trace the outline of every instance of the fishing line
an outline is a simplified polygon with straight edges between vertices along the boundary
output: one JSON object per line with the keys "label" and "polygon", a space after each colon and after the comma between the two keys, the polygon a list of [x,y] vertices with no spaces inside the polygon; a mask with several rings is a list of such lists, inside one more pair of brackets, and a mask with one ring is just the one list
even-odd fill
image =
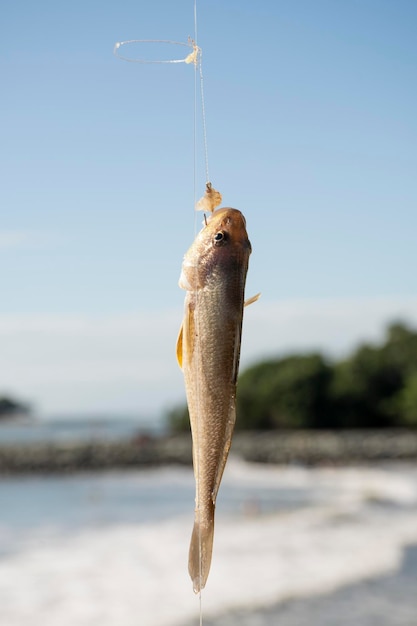
{"label": "fishing line", "polygon": [[[195,512],[198,522],[199,566],[199,625],[203,626],[203,612],[201,582],[202,580],[202,544],[200,502],[199,492],[200,479],[200,459],[199,446],[193,444],[193,447],[196,451],[195,456],[196,470],[196,507]],[[195,210],[197,201],[197,102],[197,62],[194,66],[194,201],[193,205]],[[199,435],[201,423],[200,398],[199,377],[197,374],[196,379],[197,409],[197,441],[200,439]],[[197,47],[198,28],[197,23],[197,0],[194,0],[194,42]],[[198,337],[196,343],[197,348],[196,353],[197,364],[199,364],[201,356]],[[195,237],[197,233],[197,215],[194,211],[194,225]],[[197,302],[198,300],[198,290],[195,294],[196,302],[196,309],[198,310]],[[202,76],[201,71],[201,50],[200,53],[199,63],[200,67],[200,76]],[[206,177],[207,175],[207,155],[206,157]],[[194,271],[198,274],[198,266]],[[195,284],[198,284],[198,276],[196,276],[197,279]],[[197,334],[199,330],[197,326]],[[204,109],[202,104],[202,111]]]}
{"label": "fishing line", "polygon": [[203,139],[204,143],[205,163],[206,184],[209,184],[210,180],[209,172],[208,157],[208,144],[207,139],[206,118],[205,107],[204,88],[204,84],[202,66],[201,51],[200,54],[200,62],[199,64],[200,82],[201,106],[202,110],[202,117]]}
{"label": "fishing line", "polygon": [[[221,203],[221,195],[210,184],[205,98],[204,93],[204,82],[202,66],[202,51],[197,42],[198,31],[197,24],[197,0],[194,0],[194,40],[189,37],[187,43],[170,40],[158,39],[133,39],[117,42],[114,46],[113,53],[117,58],[131,63],[148,64],[178,64],[182,63],[194,65],[194,104],[193,137],[193,190],[194,194],[193,209],[206,211],[210,213]],[[201,517],[199,505],[200,499],[199,489],[200,467],[200,457],[198,441],[193,444],[196,480],[196,504],[195,513],[198,524],[199,562],[199,586],[200,626],[203,625],[202,593],[201,586],[203,578],[203,566]],[[185,47],[190,50],[186,56],[179,58],[158,58],[154,59],[133,55],[134,48],[148,50],[154,43],[157,47],[168,46]],[[206,190],[204,196],[197,202],[198,172],[198,109],[200,104],[201,110],[201,118]],[[197,441],[201,430],[201,391],[198,381],[199,377],[196,372],[197,418]],[[197,336],[195,361],[199,365],[202,357]],[[197,236],[197,216],[194,212],[194,235]],[[194,332],[199,335],[199,320],[196,320]],[[197,302],[199,296],[196,290],[195,297]],[[207,226],[206,214],[204,220]]]}

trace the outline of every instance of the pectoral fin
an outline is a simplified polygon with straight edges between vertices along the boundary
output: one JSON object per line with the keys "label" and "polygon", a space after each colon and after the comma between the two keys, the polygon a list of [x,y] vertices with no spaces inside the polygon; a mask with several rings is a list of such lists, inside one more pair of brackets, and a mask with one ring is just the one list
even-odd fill
{"label": "pectoral fin", "polygon": [[195,332],[194,309],[190,304],[187,305],[183,322],[179,332],[176,348],[176,354],[178,363],[181,369],[183,369],[184,359],[185,358],[189,361],[194,350],[195,338]]}
{"label": "pectoral fin", "polygon": [[253,296],[244,302],[244,307],[248,306],[253,303],[257,301],[260,298],[261,294],[262,293],[259,293],[254,296]]}
{"label": "pectoral fin", "polygon": [[176,347],[176,354],[178,363],[180,368],[182,369],[183,349],[183,324],[182,324],[179,332]]}

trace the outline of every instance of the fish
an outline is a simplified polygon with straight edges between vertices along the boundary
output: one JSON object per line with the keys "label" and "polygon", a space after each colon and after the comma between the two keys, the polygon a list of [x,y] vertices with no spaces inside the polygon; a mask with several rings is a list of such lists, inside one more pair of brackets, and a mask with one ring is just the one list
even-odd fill
{"label": "fish", "polygon": [[245,285],[251,247],[246,228],[245,218],[239,210],[227,207],[218,209],[212,213],[184,256],[179,284],[186,292],[184,307],[184,317],[177,341],[177,360],[183,371],[191,426],[193,464],[196,486],[194,523],[190,545],[188,567],[195,594],[199,593],[206,585],[212,558],[216,499],[230,449],[236,417],[236,389],[240,355]]}

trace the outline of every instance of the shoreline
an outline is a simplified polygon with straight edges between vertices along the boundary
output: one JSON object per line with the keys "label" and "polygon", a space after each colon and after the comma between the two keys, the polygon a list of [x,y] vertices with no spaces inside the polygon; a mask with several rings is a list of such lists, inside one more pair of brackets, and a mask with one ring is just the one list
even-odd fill
{"label": "shoreline", "polygon": [[[323,465],[345,465],[386,461],[417,461],[417,430],[382,430],[238,432],[234,436],[230,453],[248,462],[290,465],[298,464],[310,466]],[[80,441],[15,444],[0,444],[0,475],[36,473],[59,473],[129,468],[144,468],[168,465],[192,465],[191,438],[189,433],[166,436],[155,436],[141,435],[125,441]]]}

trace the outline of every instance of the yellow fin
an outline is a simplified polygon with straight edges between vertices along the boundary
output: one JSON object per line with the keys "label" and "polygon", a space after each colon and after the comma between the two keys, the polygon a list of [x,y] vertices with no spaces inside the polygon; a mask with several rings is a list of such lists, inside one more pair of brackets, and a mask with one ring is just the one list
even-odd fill
{"label": "yellow fin", "polygon": [[178,337],[176,347],[176,354],[178,363],[180,368],[182,369],[183,346],[183,326],[182,324],[178,335]]}
{"label": "yellow fin", "polygon": [[176,350],[177,360],[181,369],[183,369],[184,363],[184,355],[189,363],[194,350],[195,336],[195,324],[193,308],[189,303],[186,309],[184,319],[178,335]]}
{"label": "yellow fin", "polygon": [[254,296],[253,296],[244,302],[244,307],[248,306],[253,303],[257,301],[260,298],[261,294],[262,293],[259,293]]}

